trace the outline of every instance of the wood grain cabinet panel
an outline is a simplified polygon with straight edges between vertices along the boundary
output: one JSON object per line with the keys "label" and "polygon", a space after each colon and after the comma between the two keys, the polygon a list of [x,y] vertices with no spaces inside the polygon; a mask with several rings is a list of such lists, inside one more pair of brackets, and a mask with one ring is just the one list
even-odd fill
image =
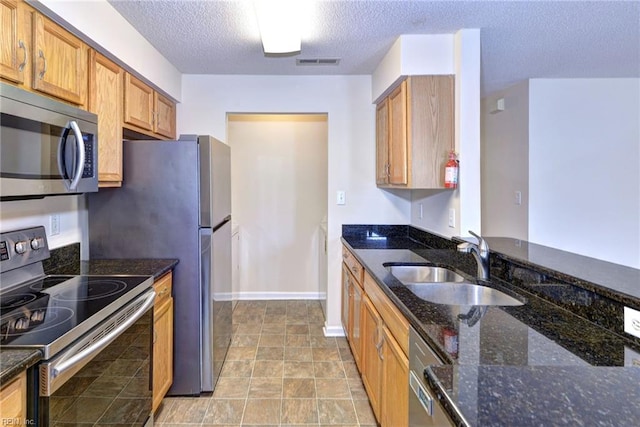
{"label": "wood grain cabinet panel", "polygon": [[99,186],[104,187],[120,186],[122,182],[122,119],[123,97],[123,71],[118,65],[94,50],[90,50],[89,63],[89,110],[98,115],[98,156]]}
{"label": "wood grain cabinet panel", "polygon": [[154,306],[153,360],[153,370],[152,379],[153,383],[152,392],[152,409],[155,413],[170,387],[173,380],[173,310],[174,302],[171,295],[172,289],[172,274],[171,272],[158,279],[154,284],[154,288],[156,292],[156,298]]}
{"label": "wood grain cabinet panel", "polygon": [[388,328],[382,327],[383,339],[383,344],[382,351],[383,357],[382,392],[381,401],[382,427],[408,426],[409,402],[409,362],[407,357],[398,344]]}
{"label": "wood grain cabinet panel", "polygon": [[19,376],[9,383],[2,387],[0,391],[0,418],[6,422],[13,421],[14,423],[24,423],[26,419],[26,397],[27,393],[26,378],[26,372],[22,372]]}
{"label": "wood grain cabinet panel", "polygon": [[361,348],[362,368],[361,375],[372,409],[377,420],[381,420],[381,407],[380,403],[382,388],[382,355],[380,346],[382,338],[381,333],[381,320],[377,311],[367,296],[363,295],[362,325],[363,333],[362,331]]}
{"label": "wood grain cabinet panel", "polygon": [[436,76],[409,76],[377,105],[376,124],[376,182],[379,187],[398,188],[444,188],[444,166],[448,158],[448,153],[454,146],[455,119],[454,114],[454,76],[446,75]]}
{"label": "wood grain cabinet panel", "polygon": [[158,138],[168,138],[175,139],[176,135],[176,113],[175,102],[155,91],[149,86],[139,79],[129,73],[125,73],[124,94],[124,127],[145,134]]}
{"label": "wood grain cabinet panel", "polygon": [[153,89],[140,80],[129,73],[125,73],[124,94],[124,122],[145,130],[152,131],[154,124],[154,93]]}
{"label": "wood grain cabinet panel", "polygon": [[23,5],[16,0],[0,0],[0,76],[5,79],[18,83],[24,83],[24,75],[23,71],[28,61],[28,48],[25,40],[21,39],[19,32],[20,20],[21,16],[18,8]]}
{"label": "wood grain cabinet panel", "polygon": [[163,136],[168,138],[175,139],[176,135],[176,114],[175,103],[156,92],[154,94],[154,109],[156,117],[154,131]]}
{"label": "wood grain cabinet panel", "polygon": [[79,39],[40,13],[34,13],[33,38],[33,58],[34,66],[33,89],[80,106],[86,106],[88,79],[87,67],[88,59],[88,46]]}

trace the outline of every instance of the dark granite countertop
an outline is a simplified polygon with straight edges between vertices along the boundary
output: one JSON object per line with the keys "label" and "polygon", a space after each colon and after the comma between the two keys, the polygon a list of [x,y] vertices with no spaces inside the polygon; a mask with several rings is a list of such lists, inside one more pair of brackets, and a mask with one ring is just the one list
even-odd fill
{"label": "dark granite countertop", "polygon": [[618,368],[604,367],[552,366],[471,366],[450,365],[426,368],[426,377],[429,385],[441,395],[450,412],[458,413],[457,423],[478,426],[613,426],[638,426],[640,416],[640,369],[636,367]]}
{"label": "dark granite countertop", "polygon": [[36,363],[41,359],[42,355],[39,350],[28,349],[6,350],[4,349],[0,351],[0,388],[9,382],[16,376]]}
{"label": "dark granite countertop", "polygon": [[[343,240],[384,291],[403,313],[417,332],[449,366],[445,368],[433,368],[426,376],[434,385],[439,385],[441,403],[455,403],[454,409],[449,408],[448,413],[463,425],[481,426],[488,425],[549,425],[546,418],[539,418],[545,401],[521,399],[509,400],[511,406],[495,404],[490,398],[507,392],[518,384],[526,390],[528,385],[535,388],[547,376],[549,387],[538,389],[540,399],[546,398],[567,409],[586,405],[592,397],[590,393],[578,398],[572,381],[553,382],[553,376],[570,379],[571,375],[579,380],[581,369],[593,379],[589,392],[608,397],[612,394],[619,397],[624,389],[639,384],[625,371],[640,375],[638,368],[624,367],[640,362],[640,341],[625,337],[575,314],[581,306],[589,306],[600,302],[596,297],[579,292],[559,293],[569,306],[563,307],[522,287],[496,277],[484,285],[496,288],[525,302],[522,306],[501,306],[477,307],[444,305],[427,302],[416,296],[387,271],[385,263],[428,263],[450,267],[474,282],[475,260],[455,251],[455,244],[438,241],[431,247],[399,233],[386,235],[382,229],[379,233],[343,233]],[[492,379],[474,384],[469,382],[472,374],[462,379],[459,373],[480,371],[486,375],[493,375]],[[618,417],[611,418],[609,425],[630,425],[622,410]],[[627,408],[640,420],[640,401],[636,399]],[[457,336],[458,347],[445,346],[445,337]],[[467,387],[465,393],[475,393],[475,400],[458,394],[462,387]],[[518,412],[522,418],[511,422],[512,411]],[[474,314],[467,320],[463,317]]]}
{"label": "dark granite countertop", "polygon": [[[156,279],[173,269],[179,261],[175,259],[112,259],[81,261],[77,261],[77,250],[75,250],[76,258],[71,262],[63,262],[51,265],[46,270],[46,274],[58,274],[69,275],[73,274],[94,275],[133,275],[152,276]],[[12,350],[0,348],[0,384],[4,384],[23,371],[39,361],[42,354],[37,350]],[[53,259],[62,259],[58,253],[58,258]],[[73,259],[74,254],[70,254]]]}
{"label": "dark granite countertop", "polygon": [[172,269],[180,262],[176,259],[93,259],[89,261],[82,261],[80,265],[80,270],[79,274],[92,275],[149,275],[157,279]]}

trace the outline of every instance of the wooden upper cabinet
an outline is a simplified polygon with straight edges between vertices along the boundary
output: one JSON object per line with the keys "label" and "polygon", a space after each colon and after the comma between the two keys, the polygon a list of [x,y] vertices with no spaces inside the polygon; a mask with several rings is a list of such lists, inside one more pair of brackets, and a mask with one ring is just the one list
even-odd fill
{"label": "wooden upper cabinet", "polygon": [[58,25],[41,14],[36,12],[34,16],[33,35],[33,58],[34,66],[32,87],[36,90],[83,107],[86,103],[88,82],[87,80],[88,46],[79,39]]}
{"label": "wooden upper cabinet", "polygon": [[21,17],[19,9],[24,4],[14,0],[0,0],[0,21],[1,25],[0,30],[0,76],[5,79],[18,83],[24,83],[24,69],[28,61],[29,48],[26,40],[22,39],[19,30],[21,22]]}
{"label": "wooden upper cabinet", "polygon": [[[454,75],[438,75],[436,76],[411,76],[406,79],[377,105],[376,125],[377,167],[376,179],[378,187],[403,188],[444,188],[444,166],[448,158],[448,153],[454,146],[455,119],[454,114]],[[386,161],[386,178],[382,173]]]}
{"label": "wooden upper cabinet", "polygon": [[388,157],[389,135],[389,101],[387,97],[377,105],[376,112],[376,185],[384,185],[388,183],[389,177],[389,161]]}
{"label": "wooden upper cabinet", "polygon": [[122,181],[122,114],[123,92],[123,70],[116,64],[104,56],[92,49],[89,55],[89,110],[98,115],[98,157],[99,185],[103,187],[121,186]]}
{"label": "wooden upper cabinet", "polygon": [[389,165],[388,180],[388,184],[406,186],[408,182],[409,169],[408,156],[407,124],[408,120],[407,109],[407,81],[405,81],[389,95],[389,112],[388,131],[389,135],[388,150],[388,161]]}
{"label": "wooden upper cabinet", "polygon": [[125,73],[124,94],[124,122],[149,131],[153,131],[154,109],[154,93],[153,89],[140,80],[133,76],[129,73]]}
{"label": "wooden upper cabinet", "polygon": [[125,73],[124,94],[124,126],[135,131],[144,133],[155,137],[176,138],[176,111],[174,102],[155,91],[144,82],[128,73]]}
{"label": "wooden upper cabinet", "polygon": [[156,92],[154,94],[154,109],[156,116],[154,131],[159,134],[168,138],[174,139],[176,136],[176,113],[175,104],[169,99]]}

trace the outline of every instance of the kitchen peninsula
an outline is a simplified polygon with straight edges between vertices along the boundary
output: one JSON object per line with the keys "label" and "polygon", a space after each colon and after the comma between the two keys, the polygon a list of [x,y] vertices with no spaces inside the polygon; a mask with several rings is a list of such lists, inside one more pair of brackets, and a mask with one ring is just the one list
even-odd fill
{"label": "kitchen peninsula", "polygon": [[[640,391],[637,386],[640,379],[640,341],[622,331],[623,306],[640,309],[640,301],[633,283],[640,271],[610,264],[610,273],[620,281],[615,289],[589,282],[587,274],[580,278],[538,266],[505,250],[505,241],[488,238],[491,254],[491,281],[483,284],[516,296],[525,303],[517,306],[485,306],[471,319],[472,307],[437,304],[419,298],[391,274],[386,267],[392,264],[432,264],[450,267],[470,281],[475,279],[476,265],[471,256],[456,251],[456,243],[409,226],[358,226],[344,225],[342,237],[343,244],[444,364],[428,366],[424,373],[429,390],[455,425],[636,425],[640,417]],[[570,268],[588,262],[586,258],[565,253],[565,267]],[[451,346],[450,336],[455,336],[457,345]],[[528,242],[520,242],[520,248],[527,246]]]}

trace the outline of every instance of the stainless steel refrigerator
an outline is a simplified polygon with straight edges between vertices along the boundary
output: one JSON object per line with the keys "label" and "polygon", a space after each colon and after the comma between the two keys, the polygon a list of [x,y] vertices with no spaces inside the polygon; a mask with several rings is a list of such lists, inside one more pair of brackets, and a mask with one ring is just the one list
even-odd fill
{"label": "stainless steel refrigerator", "polygon": [[89,255],[91,259],[120,258],[175,258],[180,260],[173,272],[174,319],[174,376],[169,395],[194,395],[214,390],[230,342],[232,330],[231,319],[231,234],[230,147],[209,136],[182,135],[178,141],[125,141],[123,145],[123,184],[121,188],[103,188],[87,197],[89,221]]}

